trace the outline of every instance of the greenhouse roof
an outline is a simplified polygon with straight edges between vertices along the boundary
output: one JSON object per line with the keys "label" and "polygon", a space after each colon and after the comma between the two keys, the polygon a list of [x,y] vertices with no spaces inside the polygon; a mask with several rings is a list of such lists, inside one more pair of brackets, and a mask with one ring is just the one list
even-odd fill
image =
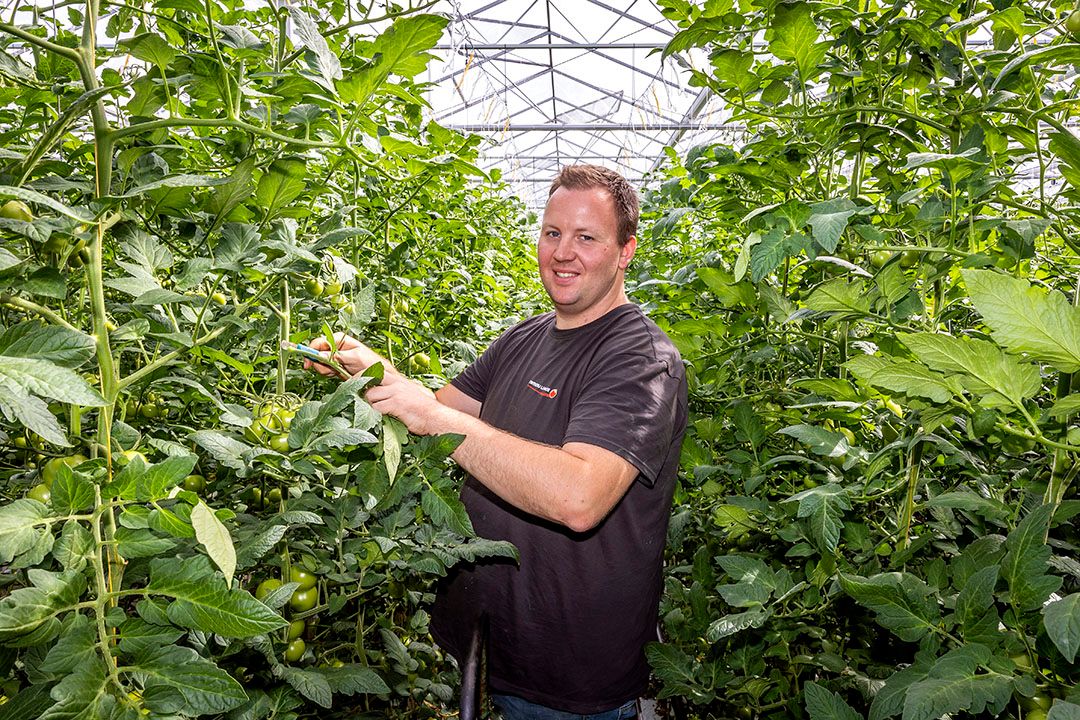
{"label": "greenhouse roof", "polygon": [[432,118],[444,126],[487,136],[481,161],[485,169],[499,168],[519,196],[532,208],[543,206],[548,183],[563,165],[585,162],[609,165],[639,186],[663,160],[665,145],[681,149],[739,131],[726,123],[718,101],[711,93],[687,86],[686,59],[676,56],[662,58],[662,49],[678,29],[663,16],[653,0],[501,0],[449,0],[433,8],[452,17],[435,55],[443,62],[431,62],[425,79],[433,85],[428,94]]}

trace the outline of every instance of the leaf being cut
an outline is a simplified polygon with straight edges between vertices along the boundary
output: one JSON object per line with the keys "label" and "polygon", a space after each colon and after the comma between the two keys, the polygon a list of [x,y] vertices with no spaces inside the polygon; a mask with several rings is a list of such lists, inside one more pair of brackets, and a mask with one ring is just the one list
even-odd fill
{"label": "leaf being cut", "polygon": [[205,557],[197,556],[186,560],[158,559],[151,562],[151,580],[147,589],[152,594],[163,595],[173,599],[167,610],[169,619],[178,625],[216,633],[228,637],[248,637],[273,631],[287,625],[286,621],[244,590],[229,589],[221,576],[214,571]]}
{"label": "leaf being cut", "polygon": [[993,338],[1011,352],[1026,354],[1036,360],[1050,364],[1062,372],[1072,373],[1080,369],[1080,309],[1073,307],[1063,293],[1033,287],[1027,281],[993,271],[968,269],[962,271],[963,278],[976,308],[992,331]]}

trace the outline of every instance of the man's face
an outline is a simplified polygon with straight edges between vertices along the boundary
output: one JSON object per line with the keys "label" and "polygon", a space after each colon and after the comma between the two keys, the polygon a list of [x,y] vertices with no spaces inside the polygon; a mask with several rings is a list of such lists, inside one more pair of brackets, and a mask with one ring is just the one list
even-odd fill
{"label": "man's face", "polygon": [[636,238],[623,245],[619,244],[615,206],[609,192],[604,188],[574,189],[560,187],[550,197],[544,213],[538,248],[538,258],[541,280],[555,306],[558,328],[581,326],[598,318],[623,301],[623,275],[636,247]]}

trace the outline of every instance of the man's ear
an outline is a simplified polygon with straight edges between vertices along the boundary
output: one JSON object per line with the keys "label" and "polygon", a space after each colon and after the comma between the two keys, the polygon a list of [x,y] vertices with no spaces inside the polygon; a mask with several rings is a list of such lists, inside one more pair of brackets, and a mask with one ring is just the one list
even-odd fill
{"label": "man's ear", "polygon": [[636,236],[630,236],[629,240],[620,249],[619,269],[625,270],[628,266],[636,250],[637,242]]}

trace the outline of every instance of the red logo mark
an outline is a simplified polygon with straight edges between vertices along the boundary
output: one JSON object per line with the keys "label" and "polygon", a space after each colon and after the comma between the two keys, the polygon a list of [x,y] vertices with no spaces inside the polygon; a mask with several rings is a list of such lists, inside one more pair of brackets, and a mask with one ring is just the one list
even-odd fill
{"label": "red logo mark", "polygon": [[552,388],[540,384],[535,381],[530,380],[528,383],[528,387],[535,392],[543,397],[551,399],[555,398],[558,392],[558,388]]}

